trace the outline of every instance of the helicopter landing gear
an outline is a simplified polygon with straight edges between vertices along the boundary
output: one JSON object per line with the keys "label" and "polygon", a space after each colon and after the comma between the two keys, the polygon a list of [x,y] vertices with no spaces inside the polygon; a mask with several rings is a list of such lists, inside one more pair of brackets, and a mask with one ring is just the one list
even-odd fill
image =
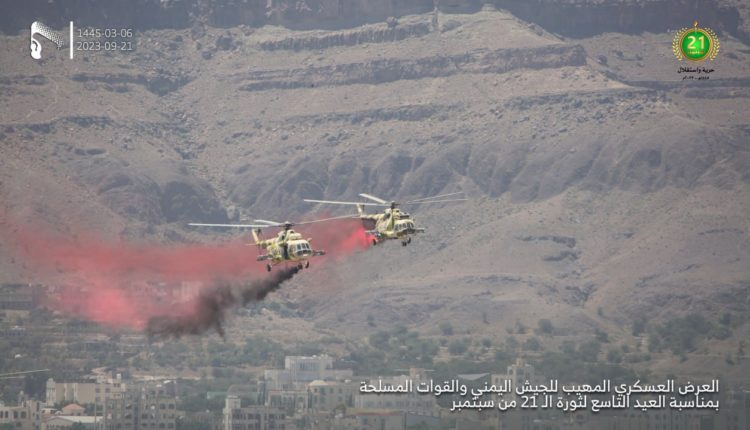
{"label": "helicopter landing gear", "polygon": [[406,241],[402,241],[401,243],[403,247],[407,246],[408,244],[408,242]]}
{"label": "helicopter landing gear", "polygon": [[305,266],[305,268],[309,268],[310,266],[310,262],[308,261],[310,260],[306,261],[304,268]]}
{"label": "helicopter landing gear", "polygon": [[411,237],[408,237],[407,242],[405,243],[410,244],[412,240]]}
{"label": "helicopter landing gear", "polygon": [[378,244],[376,243],[378,243],[376,239],[372,239],[372,245],[374,246]]}
{"label": "helicopter landing gear", "polygon": [[301,263],[300,262],[297,266],[298,269],[301,270],[303,269],[303,264]]}
{"label": "helicopter landing gear", "polygon": [[267,271],[270,272],[271,272],[272,268],[273,267],[269,264],[267,264],[266,267]]}

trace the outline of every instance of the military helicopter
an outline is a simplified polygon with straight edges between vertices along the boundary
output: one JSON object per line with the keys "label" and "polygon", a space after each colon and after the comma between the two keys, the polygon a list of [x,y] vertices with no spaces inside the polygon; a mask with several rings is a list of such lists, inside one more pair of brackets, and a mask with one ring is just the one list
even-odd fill
{"label": "military helicopter", "polygon": [[[351,218],[355,216],[348,215],[346,216],[336,217],[304,222],[294,223],[287,221],[283,223],[260,219],[254,220],[255,224],[221,224],[189,223],[189,226],[231,228],[251,228],[254,241],[254,245],[258,247],[260,255],[257,257],[257,261],[269,261],[266,265],[266,269],[270,272],[273,266],[282,263],[296,263],[299,269],[310,267],[310,257],[325,255],[325,251],[312,249],[310,245],[311,238],[304,239],[302,235],[292,229],[293,226],[310,224],[338,219]],[[262,239],[262,229],[282,227],[275,238]],[[266,250],[265,255],[260,250]]]}
{"label": "military helicopter", "polygon": [[[376,245],[384,240],[393,239],[400,239],[403,247],[411,243],[411,236],[417,233],[423,233],[426,229],[416,227],[414,220],[411,215],[398,208],[402,203],[394,201],[387,201],[369,194],[361,193],[360,196],[373,202],[352,202],[303,199],[307,202],[314,203],[349,205],[356,205],[360,219],[369,221],[371,227],[367,232],[372,238],[372,244]],[[456,196],[464,192],[454,192],[440,195],[412,200],[403,203],[405,205],[410,204],[423,204],[465,201],[465,198],[457,198],[445,199],[445,197]],[[364,206],[373,206],[386,207],[383,213],[375,214],[368,214],[364,212]]]}

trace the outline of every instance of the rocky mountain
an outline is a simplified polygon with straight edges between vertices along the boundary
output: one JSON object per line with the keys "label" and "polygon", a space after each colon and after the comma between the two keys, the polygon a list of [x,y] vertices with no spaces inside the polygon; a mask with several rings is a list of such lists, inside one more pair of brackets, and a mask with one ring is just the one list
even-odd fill
{"label": "rocky mountain", "polygon": [[535,23],[551,31],[574,37],[588,37],[604,32],[640,33],[646,31],[656,32],[669,28],[679,28],[699,16],[706,21],[714,22],[721,30],[746,41],[750,35],[748,4],[740,0],[713,0],[699,3],[682,0],[607,0],[603,1],[581,0],[564,1],[554,0],[410,0],[406,1],[376,0],[202,0],[198,1],[170,0],[166,1],[142,0],[126,4],[115,2],[100,3],[89,0],[63,1],[55,0],[47,1],[36,0],[22,4],[8,1],[4,9],[12,11],[0,18],[0,30],[6,33],[14,33],[26,28],[35,18],[59,26],[74,18],[91,25],[104,22],[114,26],[123,26],[143,30],[173,28],[182,29],[203,23],[213,27],[228,28],[244,25],[258,27],[271,24],[298,29],[337,29],[384,21],[389,17],[426,13],[436,10],[446,13],[470,13],[479,11],[486,4],[507,10],[523,20]]}

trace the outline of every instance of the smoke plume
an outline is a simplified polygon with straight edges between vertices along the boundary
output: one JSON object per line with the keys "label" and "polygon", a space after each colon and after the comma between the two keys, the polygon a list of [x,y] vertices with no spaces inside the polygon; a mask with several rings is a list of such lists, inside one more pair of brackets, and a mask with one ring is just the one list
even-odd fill
{"label": "smoke plume", "polygon": [[[229,309],[262,299],[297,273],[297,268],[284,269],[283,263],[270,275],[266,275],[265,264],[255,261],[258,251],[252,246],[247,246],[251,239],[233,240],[223,244],[168,244],[106,239],[88,231],[63,234],[53,232],[38,222],[23,223],[8,219],[0,224],[0,237],[14,258],[26,267],[26,282],[46,286],[45,306],[64,315],[81,318],[113,328],[144,331],[153,336],[179,336],[217,330],[220,334]],[[331,262],[339,262],[351,253],[367,248],[369,241],[359,220],[343,220],[334,222],[300,226],[298,231],[311,239],[313,249],[326,250],[326,256],[311,258],[312,267],[321,267]]]}
{"label": "smoke plume", "polygon": [[146,331],[150,339],[169,337],[179,338],[185,335],[194,335],[201,334],[211,329],[215,329],[223,338],[224,334],[223,325],[227,311],[239,306],[244,306],[251,302],[261,301],[271,292],[277,289],[286,281],[292,278],[300,270],[296,265],[274,273],[266,279],[258,280],[242,286],[234,286],[227,284],[220,284],[216,288],[201,295],[196,299],[193,311],[184,315],[170,316],[154,316],[147,322]]}

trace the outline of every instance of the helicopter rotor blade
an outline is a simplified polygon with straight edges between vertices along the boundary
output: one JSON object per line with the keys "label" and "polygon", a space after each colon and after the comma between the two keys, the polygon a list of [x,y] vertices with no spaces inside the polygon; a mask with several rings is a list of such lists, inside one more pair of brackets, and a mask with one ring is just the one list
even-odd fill
{"label": "helicopter rotor blade", "polygon": [[197,223],[187,223],[191,226],[206,227],[210,227],[233,228],[264,228],[271,227],[268,225],[244,224],[219,224]]}
{"label": "helicopter rotor blade", "polygon": [[360,193],[359,196],[376,202],[382,204],[389,204],[388,202],[380,198],[373,196],[369,194],[364,193]]}
{"label": "helicopter rotor blade", "polygon": [[463,193],[465,192],[462,191],[458,192],[454,192],[430,197],[426,197],[413,200],[405,202],[406,203],[413,203],[420,202],[426,200],[431,200],[446,197],[461,194],[465,194]]}
{"label": "helicopter rotor blade", "polygon": [[305,202],[314,203],[334,204],[347,205],[353,205],[372,206],[387,207],[391,205],[387,204],[373,203],[353,202],[335,201],[320,200],[308,199],[304,199]]}
{"label": "helicopter rotor blade", "polygon": [[259,219],[255,219],[254,222],[262,224],[266,224],[266,225],[275,227],[284,225],[285,224],[274,221]]}
{"label": "helicopter rotor blade", "polygon": [[359,215],[355,214],[349,214],[351,215],[347,215],[327,218],[321,219],[316,220],[306,221],[295,223],[295,225],[303,225],[316,223],[334,220],[345,219],[354,219],[359,218]]}
{"label": "helicopter rotor blade", "polygon": [[447,199],[443,200],[425,201],[411,202],[408,204],[419,204],[440,203],[449,202],[466,201],[470,199]]}
{"label": "helicopter rotor blade", "polygon": [[33,370],[21,371],[9,373],[0,374],[0,379],[12,379],[21,378],[25,377],[25,375],[29,374],[45,372],[49,372],[51,370],[49,369],[40,369],[38,370]]}

